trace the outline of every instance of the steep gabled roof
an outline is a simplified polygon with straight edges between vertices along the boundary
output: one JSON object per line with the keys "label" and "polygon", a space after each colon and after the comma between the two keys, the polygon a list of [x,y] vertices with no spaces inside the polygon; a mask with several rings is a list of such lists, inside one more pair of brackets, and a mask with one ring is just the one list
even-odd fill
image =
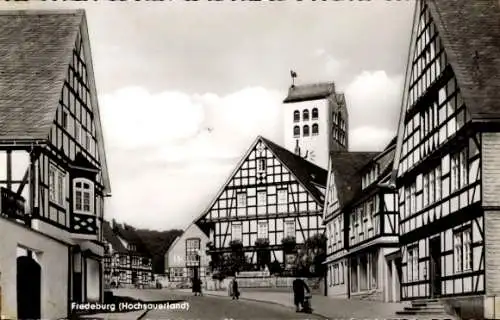
{"label": "steep gabled roof", "polygon": [[135,245],[137,249],[137,253],[139,253],[145,255],[151,255],[149,251],[145,245],[142,240],[136,232],[132,227],[125,224],[122,225],[117,223],[115,233],[119,236],[121,237],[130,244]]}
{"label": "steep gabled roof", "polygon": [[47,142],[52,125],[55,118],[64,82],[67,75],[68,68],[73,58],[73,51],[78,34],[81,30],[84,52],[87,59],[86,64],[93,111],[103,180],[106,195],[111,194],[111,188],[105,152],[103,135],[97,97],[85,11],[80,9],[76,10],[8,10],[0,11],[0,141],[10,143],[23,141],[30,142]]}
{"label": "steep gabled roof", "polygon": [[340,207],[343,207],[351,201],[361,188],[361,174],[360,170],[379,153],[377,152],[359,152],[335,151],[331,153],[331,157],[332,169],[335,181],[335,185],[337,192],[337,196],[339,200]]}
{"label": "steep gabled roof", "polygon": [[51,11],[0,11],[0,139],[25,139],[44,140],[48,138],[49,132],[54,120],[67,70],[73,55],[73,50],[84,14],[83,10],[57,12]]}
{"label": "steep gabled roof", "polygon": [[282,147],[267,139],[262,137],[262,140],[275,155],[291,172],[303,186],[317,201],[322,202],[323,200],[323,195],[314,184],[316,184],[326,189],[327,177],[327,171]]}
{"label": "steep gabled roof", "polygon": [[106,241],[110,243],[113,249],[114,250],[121,253],[126,253],[128,252],[127,248],[125,248],[113,230],[110,223],[108,221],[104,221],[102,224],[103,232],[103,236]]}
{"label": "steep gabled roof", "polygon": [[194,220],[196,222],[204,217],[224,191],[226,187],[238,171],[251,152],[255,147],[259,141],[262,141],[276,157],[290,172],[297,180],[322,207],[324,199],[322,192],[314,185],[316,184],[326,189],[327,177],[327,171],[304,159],[280,146],[268,139],[258,136],[251,145],[242,157],[216,195],[205,210]]}
{"label": "steep gabled roof", "polygon": [[289,89],[288,95],[283,102],[288,103],[306,101],[314,100],[323,99],[329,96],[335,92],[335,83],[315,83],[317,84],[297,85],[291,86]]}
{"label": "steep gabled roof", "polygon": [[[443,45],[449,62],[453,70],[462,97],[472,121],[498,121],[500,117],[500,59],[500,0],[423,0],[418,3],[424,3],[428,5],[430,14]],[[414,21],[406,70],[406,77],[398,130],[398,140],[394,164],[390,183],[395,186],[403,141],[404,127],[408,86],[412,68],[411,64],[416,40],[416,25],[418,17],[419,4],[416,4],[414,15]]]}
{"label": "steep gabled roof", "polygon": [[464,101],[473,120],[492,119],[499,120],[500,114],[500,1],[496,0],[432,0],[427,2],[431,16],[435,23],[439,36],[443,43],[448,58],[453,70]]}

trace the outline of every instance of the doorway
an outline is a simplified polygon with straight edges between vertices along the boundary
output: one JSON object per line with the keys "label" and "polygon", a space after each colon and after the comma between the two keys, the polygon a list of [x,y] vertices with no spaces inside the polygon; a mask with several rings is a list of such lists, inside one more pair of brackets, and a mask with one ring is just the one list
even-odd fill
{"label": "doorway", "polygon": [[430,273],[429,277],[430,283],[430,294],[431,298],[435,298],[441,296],[441,237],[439,236],[429,240],[430,265]]}
{"label": "doorway", "polygon": [[21,256],[17,258],[17,309],[18,319],[41,319],[41,266],[30,256]]}

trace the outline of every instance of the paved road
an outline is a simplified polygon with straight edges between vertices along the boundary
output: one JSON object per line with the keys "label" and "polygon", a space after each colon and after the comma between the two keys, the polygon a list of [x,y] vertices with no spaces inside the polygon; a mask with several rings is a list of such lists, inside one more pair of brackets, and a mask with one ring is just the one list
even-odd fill
{"label": "paved road", "polygon": [[228,297],[198,296],[194,296],[187,294],[179,293],[165,292],[164,299],[181,300],[186,301],[189,306],[189,310],[151,310],[141,319],[186,320],[184,319],[197,320],[248,320],[256,320],[303,319],[311,319],[323,320],[324,318],[313,315],[298,313],[291,309],[283,306],[259,302],[240,300],[232,300]]}

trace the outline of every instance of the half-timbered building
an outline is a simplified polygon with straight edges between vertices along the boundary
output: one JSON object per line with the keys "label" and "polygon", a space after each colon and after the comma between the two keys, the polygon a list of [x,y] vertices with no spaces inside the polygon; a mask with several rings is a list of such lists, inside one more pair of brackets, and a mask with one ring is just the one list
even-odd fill
{"label": "half-timbered building", "polygon": [[103,249],[101,225],[103,219],[105,198],[110,195],[110,185],[106,163],[106,158],[85,13],[83,10],[71,11],[0,11],[0,167],[1,207],[0,230],[2,241],[0,253],[0,285],[2,289],[1,309],[3,315],[12,318],[62,318],[69,315],[71,302],[101,301],[103,296],[102,279],[102,263]]}
{"label": "half-timbered building", "polygon": [[399,271],[398,213],[396,203],[396,192],[386,186],[389,181],[392,170],[396,139],[393,139],[385,150],[377,154],[366,164],[351,177],[357,181],[351,181],[350,187],[356,190],[351,202],[344,207],[345,219],[348,223],[346,237],[348,252],[349,280],[349,287],[350,297],[364,299],[386,301],[399,301],[399,284],[398,279]]}
{"label": "half-timbered building", "polygon": [[210,242],[208,237],[194,222],[185,229],[181,235],[176,238],[169,248],[165,256],[165,270],[169,277],[170,282],[175,284],[190,283],[193,278],[201,280],[203,285],[207,285],[207,280],[210,275],[210,270],[209,266],[210,258],[207,254],[207,244]]}
{"label": "half-timbered building", "polygon": [[347,205],[351,202],[357,191],[361,186],[361,180],[357,173],[377,154],[373,152],[359,152],[337,151],[331,153],[329,166],[327,187],[324,208],[324,225],[326,225],[327,243],[327,255],[324,263],[327,265],[327,295],[333,297],[349,297],[349,290],[348,273],[349,269],[347,256],[349,247],[348,237],[349,223],[349,215],[345,214]]}
{"label": "half-timbered building", "polygon": [[[195,222],[209,237],[211,244],[209,252],[215,269],[222,254],[231,252],[233,245],[239,243],[248,263],[255,269],[261,269],[271,261],[277,261],[285,268],[284,243],[288,241],[301,245],[308,238],[325,230],[322,224],[322,214],[327,172],[321,168],[265,138],[259,136],[251,145],[206,211]],[[290,266],[295,254],[286,251]],[[261,255],[256,253],[260,251],[268,252],[271,256]]]}
{"label": "half-timbered building", "polygon": [[417,1],[416,5],[400,122],[393,179],[399,192],[400,232],[402,267],[401,295],[403,300],[437,297],[453,306],[463,318],[476,318],[499,319],[498,296],[500,289],[499,217],[500,201],[499,172],[500,120],[500,3],[496,0],[469,1],[465,0],[441,1]]}
{"label": "half-timbered building", "polygon": [[133,229],[126,225],[117,224],[113,219],[112,223],[105,221],[103,228],[105,244],[105,267],[104,272],[107,285],[111,287],[138,287],[150,285],[153,279],[152,264],[152,258],[146,247],[140,238]]}

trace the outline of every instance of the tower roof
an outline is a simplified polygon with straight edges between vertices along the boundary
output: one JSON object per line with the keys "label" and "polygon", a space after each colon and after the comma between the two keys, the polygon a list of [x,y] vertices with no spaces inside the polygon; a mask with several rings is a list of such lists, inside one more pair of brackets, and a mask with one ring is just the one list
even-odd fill
{"label": "tower roof", "polygon": [[335,85],[332,81],[328,83],[319,83],[303,85],[294,85],[289,88],[288,95],[283,102],[285,103],[289,103],[305,101],[310,101],[314,100],[323,99],[335,93]]}

